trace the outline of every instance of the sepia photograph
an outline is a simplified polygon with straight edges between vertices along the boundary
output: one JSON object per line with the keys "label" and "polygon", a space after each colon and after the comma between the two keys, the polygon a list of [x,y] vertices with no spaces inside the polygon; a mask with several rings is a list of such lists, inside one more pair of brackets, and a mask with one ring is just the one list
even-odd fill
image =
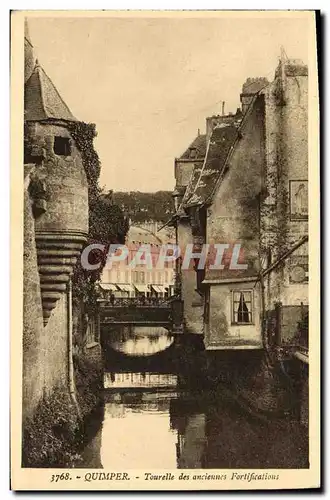
{"label": "sepia photograph", "polygon": [[12,295],[16,296],[12,317],[12,489],[161,490],[221,490],[315,488],[320,486],[319,387],[320,370],[319,227],[318,86],[315,11],[16,11],[11,14],[12,78],[12,251],[20,265],[12,271]]}

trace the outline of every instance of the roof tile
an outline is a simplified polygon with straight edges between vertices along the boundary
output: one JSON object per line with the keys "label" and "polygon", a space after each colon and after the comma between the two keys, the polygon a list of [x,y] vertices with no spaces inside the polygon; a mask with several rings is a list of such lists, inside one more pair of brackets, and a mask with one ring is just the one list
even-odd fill
{"label": "roof tile", "polygon": [[205,160],[202,167],[197,172],[197,169],[193,172],[190,186],[188,186],[189,190],[183,202],[186,207],[202,204],[206,202],[212,194],[228,155],[238,135],[238,131],[236,125],[223,124],[213,129],[208,148]]}

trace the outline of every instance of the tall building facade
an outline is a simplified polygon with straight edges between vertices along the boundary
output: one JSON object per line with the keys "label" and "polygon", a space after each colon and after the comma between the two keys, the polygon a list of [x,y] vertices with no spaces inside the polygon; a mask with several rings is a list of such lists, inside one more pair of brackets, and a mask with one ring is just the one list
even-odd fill
{"label": "tall building facade", "polygon": [[[194,153],[189,154],[189,161],[175,160],[176,187],[173,194],[176,201],[176,213],[170,222],[176,226],[179,246],[192,243],[197,252],[203,243],[228,245],[224,255],[223,268],[196,270],[194,275],[183,270],[181,274],[181,290],[184,307],[183,319],[187,331],[202,335],[207,349],[222,349],[230,347],[261,349],[268,340],[282,345],[302,342],[295,337],[302,331],[308,307],[308,68],[301,61],[282,59],[275,71],[274,81],[269,82],[264,78],[248,79],[243,86],[241,96],[242,109],[235,114],[207,118],[207,131],[202,156],[197,162]],[[234,245],[239,245],[239,254],[235,257],[236,269],[230,267]],[[271,332],[272,318],[278,314],[276,332]]]}
{"label": "tall building facade", "polygon": [[[106,265],[103,271],[101,281],[101,289],[108,291],[113,294],[113,297],[142,298],[144,297],[149,298],[155,297],[162,298],[167,298],[173,295],[175,263],[174,261],[165,261],[163,266],[157,266],[162,249],[164,245],[170,245],[175,243],[175,239],[173,233],[167,229],[158,229],[158,224],[150,221],[140,226],[131,225],[127,235],[125,244],[128,252],[124,260],[114,260]],[[147,254],[141,253],[142,248],[146,248]],[[118,257],[122,251],[118,250]]]}

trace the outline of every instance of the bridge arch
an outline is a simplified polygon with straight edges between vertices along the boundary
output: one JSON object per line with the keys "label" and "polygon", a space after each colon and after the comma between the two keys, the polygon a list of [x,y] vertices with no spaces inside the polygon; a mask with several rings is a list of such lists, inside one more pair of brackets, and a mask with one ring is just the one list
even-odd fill
{"label": "bridge arch", "polygon": [[107,344],[113,350],[126,356],[137,357],[141,357],[154,356],[167,349],[173,344],[174,338],[167,329],[162,326],[132,325],[116,325],[116,329],[112,327],[112,332],[109,332],[109,338]]}

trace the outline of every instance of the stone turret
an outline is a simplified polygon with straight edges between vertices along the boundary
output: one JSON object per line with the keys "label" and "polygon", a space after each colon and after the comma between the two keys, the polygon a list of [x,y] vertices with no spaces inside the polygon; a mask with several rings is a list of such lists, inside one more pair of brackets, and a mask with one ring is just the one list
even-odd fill
{"label": "stone turret", "polygon": [[71,128],[77,121],[59,94],[53,83],[37,61],[31,72],[31,65],[34,60],[30,49],[32,45],[26,37],[25,70],[27,80],[25,84],[25,153],[24,163],[27,169],[36,166],[31,177],[29,189],[35,221],[35,235],[44,325],[46,325],[53,310],[65,291],[88,231],[88,184],[80,152],[70,132]]}

